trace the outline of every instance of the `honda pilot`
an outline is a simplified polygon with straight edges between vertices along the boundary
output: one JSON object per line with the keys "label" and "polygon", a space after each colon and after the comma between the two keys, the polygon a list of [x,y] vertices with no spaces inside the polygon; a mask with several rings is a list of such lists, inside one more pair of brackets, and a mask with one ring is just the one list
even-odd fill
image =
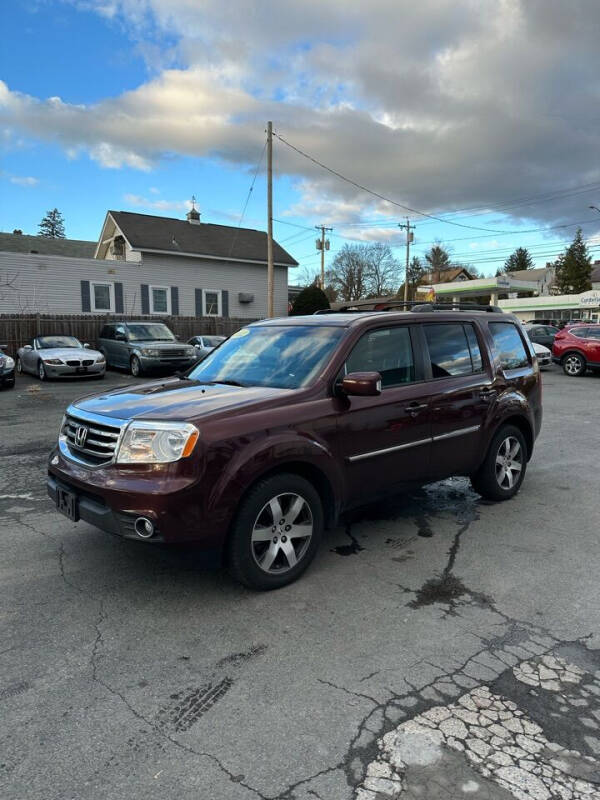
{"label": "honda pilot", "polygon": [[542,421],[540,372],[533,348],[516,318],[496,311],[451,311],[420,305],[413,312],[336,313],[260,321],[241,329],[184,375],[88,396],[67,407],[56,446],[49,459],[48,492],[58,510],[74,521],[81,519],[115,535],[148,543],[193,543],[219,552],[237,580],[255,589],[273,589],[289,583],[303,573],[317,553],[324,529],[335,525],[342,512],[380,497],[455,475],[468,476],[477,492],[494,501],[508,500],[520,489]]}

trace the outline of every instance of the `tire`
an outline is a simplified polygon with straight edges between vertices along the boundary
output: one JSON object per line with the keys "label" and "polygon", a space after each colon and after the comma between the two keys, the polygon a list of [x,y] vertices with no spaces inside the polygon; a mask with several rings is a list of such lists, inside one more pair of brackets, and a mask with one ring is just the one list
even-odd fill
{"label": "tire", "polygon": [[41,359],[38,363],[37,372],[38,378],[39,376],[40,381],[46,381],[47,379],[47,374],[46,374],[44,365],[42,360]]}
{"label": "tire", "polygon": [[503,501],[511,498],[519,491],[525,475],[527,463],[527,446],[523,434],[517,427],[510,425],[505,425],[498,430],[493,438],[484,461],[477,473],[471,477],[472,486],[482,497],[495,501]]}
{"label": "tire", "polygon": [[228,543],[228,567],[233,577],[248,588],[259,590],[277,589],[293,582],[306,570],[317,552],[323,532],[323,511],[320,497],[314,486],[301,476],[289,473],[269,477],[256,483],[240,503]]}
{"label": "tire", "polygon": [[565,374],[570,377],[579,377],[584,375],[586,371],[586,362],[584,357],[578,353],[573,352],[568,354],[563,358],[561,363]]}
{"label": "tire", "polygon": [[20,357],[17,356],[16,363],[16,370],[19,375],[23,375],[23,370],[22,363]]}
{"label": "tire", "polygon": [[141,363],[139,358],[135,355],[133,355],[130,360],[130,369],[132,376],[137,377],[135,378],[143,376],[143,371]]}

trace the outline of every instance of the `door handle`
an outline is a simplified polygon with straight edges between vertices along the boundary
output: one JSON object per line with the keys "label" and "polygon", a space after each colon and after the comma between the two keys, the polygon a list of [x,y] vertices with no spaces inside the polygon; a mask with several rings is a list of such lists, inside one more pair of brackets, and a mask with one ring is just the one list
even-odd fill
{"label": "door handle", "polygon": [[497,395],[497,391],[493,389],[486,389],[488,390],[484,390],[480,391],[479,395],[481,399],[486,400],[490,400],[496,396]]}
{"label": "door handle", "polygon": [[420,404],[416,402],[414,402],[405,407],[405,411],[413,417],[415,417],[422,411],[428,408],[428,404],[424,403]]}

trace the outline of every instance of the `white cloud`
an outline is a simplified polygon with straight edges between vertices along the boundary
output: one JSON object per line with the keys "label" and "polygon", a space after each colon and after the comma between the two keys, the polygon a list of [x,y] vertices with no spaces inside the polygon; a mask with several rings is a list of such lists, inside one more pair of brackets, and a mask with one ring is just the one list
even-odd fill
{"label": "white cloud", "polygon": [[31,176],[13,176],[9,178],[11,183],[25,187],[31,187],[35,186],[39,184],[39,179]]}
{"label": "white cloud", "polygon": [[162,211],[188,211],[190,207],[189,201],[176,201],[149,199],[139,195],[128,193],[123,196],[124,201],[130,206]]}
{"label": "white cloud", "polygon": [[[230,4],[217,0],[72,0],[102,15],[123,21],[139,47],[146,46],[160,74],[135,89],[90,105],[71,105],[55,97],[46,100],[19,93],[0,82],[0,124],[30,136],[56,141],[70,154],[86,152],[103,167],[150,170],[159,159],[176,154],[219,158],[236,165],[254,164],[263,144],[265,121],[273,118],[276,129],[302,148],[339,171],[411,207],[431,211],[496,205],[509,200],[600,180],[597,156],[600,138],[596,115],[600,93],[597,65],[597,31],[600,20],[600,5],[594,0],[420,0],[407,16],[404,4],[388,0],[289,0],[274,11],[271,0],[242,0]],[[385,215],[368,197],[276,142],[276,171],[305,181],[315,189],[311,197],[303,196],[298,208],[321,220],[328,212],[339,223],[370,213]],[[555,222],[581,218],[587,197],[577,197],[514,210],[513,215]],[[179,69],[162,69],[162,63],[172,63],[175,50]]]}

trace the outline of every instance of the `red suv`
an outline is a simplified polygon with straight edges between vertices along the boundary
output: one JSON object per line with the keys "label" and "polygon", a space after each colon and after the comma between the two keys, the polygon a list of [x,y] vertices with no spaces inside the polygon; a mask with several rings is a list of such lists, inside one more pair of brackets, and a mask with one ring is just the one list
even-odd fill
{"label": "red suv", "polygon": [[587,369],[600,370],[600,324],[578,324],[580,325],[562,329],[556,334],[552,350],[554,362],[562,365],[564,371],[568,376],[575,377],[584,375]]}
{"label": "red suv", "polygon": [[302,574],[316,553],[324,528],[333,526],[343,511],[398,491],[453,475],[469,475],[476,490],[489,499],[506,500],[519,491],[542,421],[540,373],[532,346],[515,318],[501,313],[441,311],[422,305],[413,312],[337,313],[262,321],[241,329],[183,376],[85,397],[68,407],[56,447],[49,459],[48,491],[58,510],[74,521],[82,519],[106,531],[148,543],[195,543],[221,552],[235,577],[248,586],[267,590],[287,584]]}

